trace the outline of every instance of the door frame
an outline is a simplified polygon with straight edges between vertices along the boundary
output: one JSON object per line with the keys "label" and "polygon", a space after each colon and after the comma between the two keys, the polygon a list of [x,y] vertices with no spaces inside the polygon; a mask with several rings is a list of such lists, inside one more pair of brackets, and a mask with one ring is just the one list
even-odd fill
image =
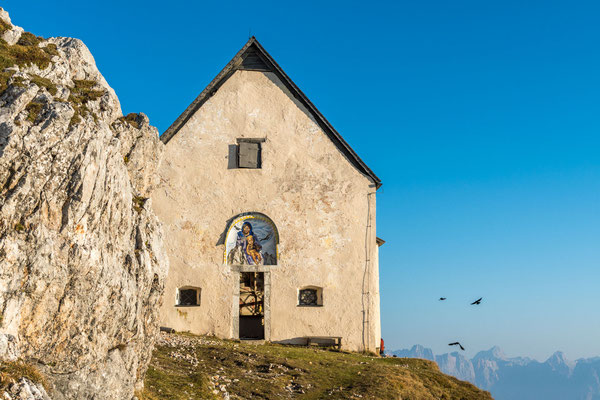
{"label": "door frame", "polygon": [[235,339],[239,339],[239,304],[240,282],[240,272],[260,272],[264,273],[264,340],[269,342],[271,339],[271,306],[270,302],[271,282],[271,274],[269,266],[259,266],[245,265],[243,266],[232,266],[233,290],[232,315],[232,326],[231,338]]}

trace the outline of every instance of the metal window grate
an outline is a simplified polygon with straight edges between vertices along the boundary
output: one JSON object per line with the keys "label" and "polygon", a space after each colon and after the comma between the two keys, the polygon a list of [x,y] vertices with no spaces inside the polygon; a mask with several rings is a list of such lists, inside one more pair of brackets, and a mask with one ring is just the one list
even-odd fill
{"label": "metal window grate", "polygon": [[193,306],[198,305],[198,299],[197,290],[195,289],[184,289],[179,291],[179,301],[178,305],[187,306]]}
{"label": "metal window grate", "polygon": [[303,305],[314,306],[318,305],[317,289],[304,289],[299,291],[299,305]]}

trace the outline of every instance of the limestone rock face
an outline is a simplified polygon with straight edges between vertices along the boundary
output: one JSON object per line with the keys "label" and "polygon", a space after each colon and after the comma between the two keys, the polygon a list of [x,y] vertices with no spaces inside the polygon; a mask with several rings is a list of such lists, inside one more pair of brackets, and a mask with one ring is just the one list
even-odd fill
{"label": "limestone rock face", "polygon": [[11,27],[2,33],[2,39],[6,41],[8,45],[13,45],[17,43],[20,38],[21,34],[24,32],[23,28],[16,26],[12,26],[10,18],[8,12],[0,8],[0,20],[4,21],[4,22]]}
{"label": "limestone rock face", "polygon": [[15,346],[21,359],[36,366],[47,377],[52,399],[131,399],[136,385],[141,385],[158,331],[158,310],[169,262],[163,249],[161,226],[147,199],[153,188],[163,149],[156,130],[144,115],[122,116],[119,101],[96,67],[92,55],[80,40],[68,38],[40,39],[12,25],[6,12],[0,8],[0,49],[15,60],[12,66],[1,65],[0,76],[0,332],[6,340],[0,340],[0,348],[6,348],[0,359],[15,358]]}
{"label": "limestone rock face", "polygon": [[13,335],[7,334],[0,334],[0,360],[5,361],[16,361],[19,357],[19,352],[18,352],[16,339]]}
{"label": "limestone rock face", "polygon": [[3,395],[3,400],[50,400],[50,399],[42,385],[33,382],[26,378],[22,378],[17,382],[10,385]]}

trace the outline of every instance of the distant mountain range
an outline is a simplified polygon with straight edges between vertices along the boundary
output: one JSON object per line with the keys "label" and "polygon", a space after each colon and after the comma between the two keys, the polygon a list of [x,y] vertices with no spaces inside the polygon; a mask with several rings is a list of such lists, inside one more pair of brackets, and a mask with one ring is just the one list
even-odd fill
{"label": "distant mountain range", "polygon": [[442,372],[472,383],[485,390],[490,391],[495,400],[600,400],[600,357],[568,361],[562,352],[556,352],[543,363],[526,357],[509,358],[496,346],[487,351],[482,351],[478,353],[470,360],[457,352],[434,356],[432,350],[416,344],[409,350],[405,349],[390,352],[398,357],[427,359],[436,362]]}

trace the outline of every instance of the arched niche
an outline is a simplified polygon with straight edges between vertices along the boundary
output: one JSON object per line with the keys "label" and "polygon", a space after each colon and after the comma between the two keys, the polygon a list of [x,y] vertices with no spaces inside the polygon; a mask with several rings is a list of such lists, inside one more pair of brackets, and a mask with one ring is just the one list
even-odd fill
{"label": "arched niche", "polygon": [[261,213],[253,212],[241,214],[234,218],[227,230],[225,238],[225,246],[224,263],[231,265],[277,265],[279,236],[276,226],[270,218]]}

